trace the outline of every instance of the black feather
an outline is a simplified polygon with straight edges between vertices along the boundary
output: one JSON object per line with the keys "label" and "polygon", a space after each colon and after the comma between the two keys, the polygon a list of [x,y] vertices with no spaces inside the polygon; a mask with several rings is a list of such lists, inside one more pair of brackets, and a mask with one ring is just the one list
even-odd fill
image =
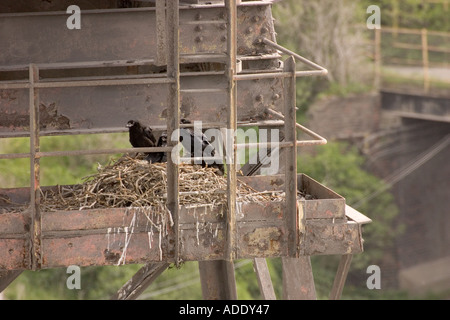
{"label": "black feather", "polygon": [[[201,132],[194,131],[190,128],[182,128],[181,131],[180,140],[183,145],[190,153],[190,157],[201,157],[205,154],[208,155],[215,156],[215,150],[207,137]],[[224,171],[223,163],[221,164],[214,162],[209,166],[218,168],[222,175]],[[192,123],[188,120],[184,118],[180,120],[180,123],[184,124],[188,124]],[[197,144],[201,145],[201,150],[195,150],[195,145]],[[202,166],[206,168],[207,163],[204,161],[202,161]]]}
{"label": "black feather", "polygon": [[[131,120],[126,124],[129,129],[129,140],[132,146],[136,148],[149,147],[155,147],[156,143],[156,140],[152,132],[152,129],[149,127],[142,126],[139,121]],[[145,158],[152,163],[154,153],[150,153],[146,152],[147,157]]]}

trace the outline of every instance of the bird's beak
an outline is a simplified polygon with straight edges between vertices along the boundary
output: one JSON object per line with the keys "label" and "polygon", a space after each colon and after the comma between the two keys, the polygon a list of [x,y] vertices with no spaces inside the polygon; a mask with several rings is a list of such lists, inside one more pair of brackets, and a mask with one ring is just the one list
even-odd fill
{"label": "bird's beak", "polygon": [[129,123],[127,123],[126,126],[128,128],[132,127],[133,125]]}

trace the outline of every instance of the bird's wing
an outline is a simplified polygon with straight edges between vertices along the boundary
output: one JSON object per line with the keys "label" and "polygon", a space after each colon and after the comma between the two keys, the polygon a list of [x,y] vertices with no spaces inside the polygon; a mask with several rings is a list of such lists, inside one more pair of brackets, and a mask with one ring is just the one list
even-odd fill
{"label": "bird's wing", "polygon": [[156,140],[153,134],[151,129],[148,127],[144,127],[143,129],[144,135],[154,143],[156,143]]}
{"label": "bird's wing", "polygon": [[159,138],[158,141],[157,146],[159,147],[163,147],[167,146],[167,134],[163,132]]}

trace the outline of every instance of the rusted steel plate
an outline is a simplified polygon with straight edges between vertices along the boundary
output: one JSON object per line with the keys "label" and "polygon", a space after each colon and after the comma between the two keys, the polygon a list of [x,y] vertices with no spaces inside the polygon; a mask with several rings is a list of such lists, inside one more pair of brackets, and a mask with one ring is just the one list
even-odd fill
{"label": "rusted steel plate", "polygon": [[70,30],[65,25],[69,15],[64,12],[58,12],[46,13],[1,15],[0,22],[0,37],[8,44],[0,55],[0,65],[25,65],[31,63],[45,63],[125,59],[129,60],[142,59],[155,56],[156,41],[154,32],[155,22],[154,10],[144,10],[134,11],[116,10],[99,14],[98,11],[82,10],[82,27],[78,30]]}
{"label": "rusted steel plate", "polygon": [[256,190],[261,192],[264,191],[277,191],[284,190],[284,175],[272,175],[268,176],[239,176],[238,179],[246,183]]}
{"label": "rusted steel plate", "polygon": [[4,0],[0,2],[0,12],[4,13],[27,12],[54,11],[65,11],[67,7],[73,4],[80,6],[81,9],[110,8],[113,8],[117,1],[103,0],[62,0],[54,2],[52,1],[39,1],[17,0]]}
{"label": "rusted steel plate", "polygon": [[249,222],[256,221],[275,221],[280,222],[284,220],[284,202],[262,202],[258,203],[248,202],[243,203],[239,202],[237,204],[236,217],[237,221]]}
{"label": "rusted steel plate", "polygon": [[[175,241],[170,216],[153,208],[110,208],[73,211],[43,212],[42,225],[42,239],[43,269],[74,264],[82,266],[139,263],[151,261],[174,262]],[[283,202],[253,203],[237,203],[236,218],[236,225],[237,258],[273,257],[288,256],[287,232]],[[324,201],[341,201],[340,197],[323,190],[311,179],[305,175],[299,175],[299,179],[318,194],[337,198],[327,199],[306,200],[303,208],[307,214],[307,218],[304,229],[305,241],[300,250],[300,255],[335,254],[354,254],[362,251],[361,225],[338,216],[329,215],[325,209],[319,216],[312,211],[322,208],[334,208],[329,204],[323,205]],[[208,206],[180,207],[179,258],[183,260],[220,260],[224,258],[226,241],[223,208]],[[29,251],[28,247],[29,213],[12,212],[0,214],[0,269],[28,269]],[[277,176],[238,177],[258,190],[278,190],[283,188],[283,175]],[[28,202],[29,188],[18,189],[3,189],[1,194],[16,202]],[[315,203],[310,209],[307,205],[311,200]]]}
{"label": "rusted steel plate", "polygon": [[18,131],[29,131],[29,90],[25,89],[11,89],[9,90],[0,90],[0,131],[7,131],[11,132]]}
{"label": "rusted steel plate", "polygon": [[[297,174],[298,185],[298,189],[314,197],[313,199],[307,200],[298,200],[298,203],[303,206],[303,212],[307,219],[325,219],[336,218],[345,219],[345,199],[341,196],[325,186],[321,184],[305,174]],[[254,176],[240,177],[238,178],[258,191],[284,191],[284,175],[273,175],[271,176]]]}
{"label": "rusted steel plate", "polygon": [[[72,237],[73,238],[44,238],[42,242],[44,249],[42,267],[47,268],[59,267],[71,265],[88,266],[130,264],[143,263],[147,261],[170,261],[173,257],[173,248],[168,249],[168,243],[163,237],[159,241],[159,233],[154,233],[152,237],[145,233],[117,233],[111,232],[104,234],[96,234]],[[150,249],[150,242],[152,246]]]}
{"label": "rusted steel plate", "polygon": [[303,191],[317,199],[305,200],[298,201],[304,206],[304,210],[307,219],[339,218],[344,219],[345,217],[345,198],[336,193],[305,174],[298,174],[298,189]]}
{"label": "rusted steel plate", "polygon": [[352,221],[334,220],[335,224],[331,221],[324,221],[321,219],[307,221],[306,226],[305,244],[302,250],[302,255],[321,255],[344,254],[351,254],[363,252],[361,226]]}
{"label": "rusted steel plate", "polygon": [[[62,62],[156,59],[156,21],[155,8],[141,8],[137,9],[105,10],[82,10],[82,28],[78,30],[70,30],[65,26],[69,15],[64,11],[35,13],[31,14],[0,14],[0,37],[9,45],[0,52],[0,65],[4,66]],[[215,53],[223,54],[226,50],[225,7],[210,6],[201,8],[180,7],[180,54]],[[263,4],[259,6],[238,6],[238,54],[252,54],[267,53],[271,50],[255,42],[260,35],[275,41],[273,21],[270,4]]]}
{"label": "rusted steel plate", "polygon": [[[30,63],[57,63],[125,61],[132,62],[155,59],[156,36],[154,7],[128,10],[83,10],[83,27],[79,30],[69,30],[64,26],[68,15],[64,12],[1,15],[0,34],[10,46],[0,52],[0,66],[20,65],[25,67]],[[168,90],[165,84],[147,85],[122,85],[40,89],[40,128],[43,133],[56,130],[106,128],[122,128],[124,118],[138,118],[150,125],[165,125]],[[226,41],[217,34],[226,34],[224,8],[219,6],[197,8],[181,8],[180,13],[180,37],[182,45],[179,51],[190,54],[201,54],[201,63],[208,60],[207,54],[216,53],[223,54]],[[226,92],[214,91],[227,88],[225,75],[199,75],[181,77],[181,89],[201,89],[195,92],[182,92],[181,116],[195,120],[226,122]],[[279,111],[283,101],[281,80],[275,78],[239,82],[238,97],[238,120],[263,119],[268,117],[263,111],[268,107]],[[275,40],[270,5],[250,6],[243,5],[238,7],[238,54],[258,55],[272,52],[270,48],[254,42],[261,35]],[[5,136],[14,136],[14,132],[26,132],[29,128],[28,89],[11,88],[0,90],[0,132],[9,132]],[[60,69],[52,71],[52,75],[84,76],[93,72],[86,69],[71,69],[69,74],[61,64]],[[112,67],[95,68],[95,76],[108,76],[115,74]],[[20,78],[26,80],[26,72],[22,72]],[[10,72],[4,79],[14,79]]]}
{"label": "rusted steel plate", "polygon": [[226,242],[225,229],[225,223],[218,223],[206,222],[208,223],[188,224],[180,224],[180,260],[185,261],[220,260],[224,259]]}
{"label": "rusted steel plate", "polygon": [[[165,125],[167,114],[168,84],[153,84],[151,85],[130,85],[40,89],[40,126],[41,132],[59,130],[103,128],[123,128],[127,120],[135,118],[148,125]],[[199,120],[205,122],[225,122],[227,114],[226,101],[226,92],[222,90],[226,79],[224,75],[201,75],[203,76],[182,78],[181,89],[201,89],[196,92],[181,92],[181,116],[193,120]],[[264,111],[268,107],[279,110],[283,99],[272,99],[281,89],[280,79],[274,78],[257,81],[240,81],[238,88],[237,116],[239,121],[255,119],[260,120],[271,119]],[[29,131],[28,91],[21,89],[5,89],[0,91],[0,132],[8,132],[10,137],[17,133]]]}
{"label": "rusted steel plate", "polygon": [[281,258],[282,264],[282,278],[283,288],[282,299],[287,300],[317,300],[311,262],[309,256],[301,256],[297,258],[285,257]]}
{"label": "rusted steel plate", "polygon": [[28,262],[30,258],[29,240],[25,239],[8,239],[0,238],[0,270],[28,269],[29,267]]}
{"label": "rusted steel plate", "polygon": [[225,208],[221,206],[204,205],[200,205],[196,206],[194,205],[192,206],[180,206],[179,210],[180,218],[179,218],[181,223],[188,224],[204,223],[215,222],[213,223],[220,222],[224,222],[224,212]]}
{"label": "rusted steel plate", "polygon": [[[163,230],[160,238],[160,232],[155,228],[135,227],[126,226],[103,229],[61,230],[43,231],[42,250],[43,268],[59,267],[74,264],[82,266],[140,263],[151,261],[164,261],[173,262],[175,246],[171,229]],[[304,246],[301,251],[301,255],[332,254],[344,254],[357,253],[362,251],[361,231],[359,225],[351,221],[347,222],[336,222],[317,220],[307,220],[306,225],[306,233]],[[238,247],[237,258],[274,257],[287,255],[286,230],[283,222],[269,221],[250,222],[242,221],[237,222],[237,241]],[[223,222],[204,222],[196,224],[180,224],[180,259],[185,261],[192,260],[218,260],[223,259],[225,242]],[[0,242],[0,269],[20,269],[27,268],[28,250],[28,239],[10,239],[1,237]],[[86,222],[94,220],[91,216]],[[66,218],[71,221],[70,217]]]}
{"label": "rusted steel plate", "polygon": [[240,258],[274,257],[284,256],[288,255],[287,232],[285,225],[283,224],[255,222],[251,223],[245,222],[239,222],[237,230],[237,256]]}
{"label": "rusted steel plate", "polygon": [[123,228],[128,227],[130,228],[147,227],[149,232],[152,221],[155,225],[162,219],[169,224],[170,219],[166,213],[162,214],[155,209],[149,207],[148,209],[134,208],[119,208],[97,209],[92,209],[86,210],[46,212],[43,216],[42,225],[43,232],[60,231],[65,230],[67,231],[104,229],[111,228]]}
{"label": "rusted steel plate", "polygon": [[2,237],[18,235],[24,235],[24,233],[28,232],[30,227],[30,218],[29,213],[9,212],[11,213],[0,213],[0,238]]}

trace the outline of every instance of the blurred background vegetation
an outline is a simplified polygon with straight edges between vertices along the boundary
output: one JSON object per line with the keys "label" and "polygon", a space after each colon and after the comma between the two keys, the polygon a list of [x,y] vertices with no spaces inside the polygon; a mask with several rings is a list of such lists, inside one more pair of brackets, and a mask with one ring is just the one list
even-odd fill
{"label": "blurred background vegetation", "polygon": [[[284,0],[273,5],[273,13],[276,20],[277,42],[326,67],[329,71],[328,78],[301,78],[297,82],[298,123],[307,122],[306,111],[313,102],[327,95],[345,95],[372,90],[372,65],[365,53],[364,41],[367,37],[359,25],[365,24],[368,17],[365,9],[374,2],[367,0]],[[367,278],[366,269],[368,265],[377,264],[395,236],[403,230],[392,223],[398,211],[388,190],[372,198],[368,197],[384,186],[382,181],[369,173],[364,168],[366,159],[353,147],[345,143],[330,142],[325,146],[316,147],[313,153],[299,154],[298,169],[345,197],[348,204],[357,204],[356,209],[373,219],[373,223],[364,227],[365,250],[363,254],[355,255],[342,299],[402,299],[411,298],[407,293],[394,290],[368,290],[365,282]],[[42,270],[37,272],[26,271],[5,290],[4,297],[8,299],[107,299],[139,269],[140,265],[81,268],[81,290],[68,290],[66,286],[67,274],[65,269]],[[409,28],[427,28],[431,30],[450,31],[449,11],[421,0],[409,0],[399,1],[383,0],[376,3],[381,7],[382,25]],[[141,295],[141,299],[202,299],[197,262],[185,262],[180,269],[169,268]],[[120,155],[106,156],[60,157],[45,158],[41,160],[42,185],[81,183],[81,178],[96,171],[97,163],[104,164]],[[92,149],[106,147],[129,147],[128,134],[119,134],[42,137],[41,150]],[[328,256],[313,256],[312,261],[318,299],[327,299],[332,285],[338,262],[338,257]],[[3,187],[23,187],[29,185],[29,159],[0,160],[0,182]],[[251,260],[242,260],[235,263],[239,299],[261,299]],[[28,152],[29,138],[0,139],[0,153]],[[281,259],[267,259],[277,297],[281,299]]]}

